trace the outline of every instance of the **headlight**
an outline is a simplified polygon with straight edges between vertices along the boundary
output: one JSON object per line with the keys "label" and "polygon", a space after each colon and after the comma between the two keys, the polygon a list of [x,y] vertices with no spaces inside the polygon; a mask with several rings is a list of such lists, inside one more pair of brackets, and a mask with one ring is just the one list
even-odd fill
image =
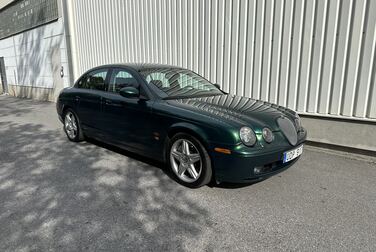
{"label": "headlight", "polygon": [[274,135],[272,131],[268,128],[264,128],[262,133],[263,135],[264,140],[268,143],[271,143],[274,139]]}
{"label": "headlight", "polygon": [[240,130],[240,138],[243,143],[248,146],[253,146],[256,142],[256,136],[252,129],[248,127],[242,127]]}

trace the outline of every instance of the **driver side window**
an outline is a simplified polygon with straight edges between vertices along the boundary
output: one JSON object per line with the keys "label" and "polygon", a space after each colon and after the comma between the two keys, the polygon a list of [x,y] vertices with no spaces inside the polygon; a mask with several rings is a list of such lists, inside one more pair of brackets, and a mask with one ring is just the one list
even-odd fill
{"label": "driver side window", "polygon": [[139,88],[139,84],[137,80],[127,71],[122,69],[114,69],[109,83],[108,91],[110,92],[119,93],[120,89],[131,86],[137,88]]}

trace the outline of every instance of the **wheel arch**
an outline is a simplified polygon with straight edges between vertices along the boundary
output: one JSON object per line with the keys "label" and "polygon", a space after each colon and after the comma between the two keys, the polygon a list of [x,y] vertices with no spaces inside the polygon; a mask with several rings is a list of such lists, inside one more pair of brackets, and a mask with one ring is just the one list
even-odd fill
{"label": "wheel arch", "polygon": [[201,142],[201,143],[205,148],[209,155],[210,157],[210,149],[208,143],[208,136],[201,127],[198,126],[194,124],[185,122],[180,122],[182,123],[177,123],[171,126],[168,130],[164,145],[165,145],[163,156],[164,156],[164,160],[167,161],[168,148],[169,144],[171,138],[178,133],[185,133],[190,135],[194,137]]}
{"label": "wheel arch", "polygon": [[61,116],[63,117],[68,109],[69,109],[73,110],[74,109],[70,106],[66,104],[64,104],[62,105]]}
{"label": "wheel arch", "polygon": [[209,138],[208,134],[199,126],[191,123],[184,122],[180,122],[173,125],[168,129],[168,132],[165,141],[165,146],[163,156],[164,156],[164,160],[165,162],[169,162],[168,152],[170,141],[171,138],[175,135],[179,133],[183,133],[188,134],[197,139],[202,145],[205,149],[209,157],[211,164],[211,176],[210,180],[213,181],[213,180],[216,176],[215,168],[213,167],[211,151],[210,152]]}

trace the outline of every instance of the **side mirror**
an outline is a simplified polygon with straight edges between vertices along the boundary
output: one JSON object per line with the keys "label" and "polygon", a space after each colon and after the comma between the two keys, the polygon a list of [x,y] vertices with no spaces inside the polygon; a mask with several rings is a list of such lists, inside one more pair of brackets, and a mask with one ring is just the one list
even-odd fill
{"label": "side mirror", "polygon": [[139,90],[137,88],[133,87],[129,86],[131,87],[125,87],[120,89],[119,94],[124,97],[127,98],[139,98],[140,94]]}
{"label": "side mirror", "polygon": [[220,90],[221,90],[221,86],[217,83],[215,83],[214,86],[218,88]]}

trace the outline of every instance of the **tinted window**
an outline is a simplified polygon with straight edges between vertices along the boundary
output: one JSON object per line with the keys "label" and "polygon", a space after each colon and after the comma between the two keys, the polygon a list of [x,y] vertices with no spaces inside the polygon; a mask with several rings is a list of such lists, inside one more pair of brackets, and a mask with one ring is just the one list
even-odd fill
{"label": "tinted window", "polygon": [[123,69],[114,69],[110,80],[109,85],[108,91],[117,93],[119,92],[121,88],[132,86],[132,87],[139,88],[139,85],[137,79],[132,76],[129,72]]}
{"label": "tinted window", "polygon": [[96,70],[87,74],[79,80],[78,84],[77,85],[78,88],[89,89],[100,90],[104,91],[105,89],[105,81],[107,76],[108,70],[109,69],[99,69],[101,70]]}
{"label": "tinted window", "polygon": [[140,73],[145,79],[149,85],[154,85],[170,97],[187,97],[206,96],[219,95],[223,94],[219,89],[210,82],[204,78],[193,72],[189,70],[176,68],[151,68],[149,69],[142,69]]}

